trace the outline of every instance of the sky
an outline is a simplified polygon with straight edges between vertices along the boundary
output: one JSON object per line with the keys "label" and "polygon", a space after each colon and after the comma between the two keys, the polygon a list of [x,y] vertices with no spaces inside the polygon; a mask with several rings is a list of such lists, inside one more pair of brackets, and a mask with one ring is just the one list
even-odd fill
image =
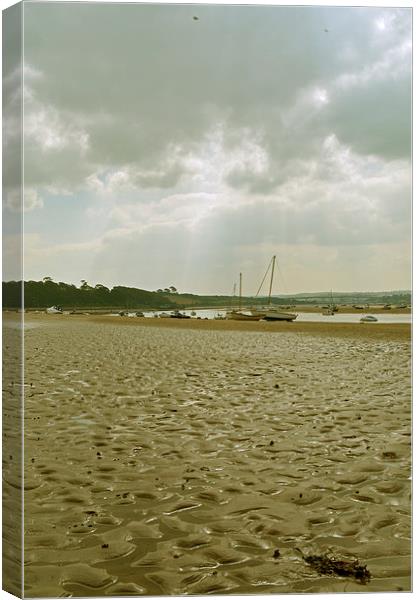
{"label": "sky", "polygon": [[[379,291],[411,288],[411,96],[412,12],[406,8],[92,4],[31,2],[24,5],[24,278],[38,280],[46,276],[64,282],[132,286],[152,290],[173,285],[181,292],[230,294],[242,271],[244,295],[256,293],[272,255],[277,255],[278,271],[273,293],[333,291]],[[19,218],[19,194],[13,169],[6,159],[4,212],[7,223]],[[5,72],[6,100],[19,95],[19,71],[11,49]],[[18,151],[19,128],[16,115],[5,104],[5,129],[11,156]],[[19,242],[13,224],[4,235],[5,261]],[[12,260],[2,274],[5,280],[19,277]]]}

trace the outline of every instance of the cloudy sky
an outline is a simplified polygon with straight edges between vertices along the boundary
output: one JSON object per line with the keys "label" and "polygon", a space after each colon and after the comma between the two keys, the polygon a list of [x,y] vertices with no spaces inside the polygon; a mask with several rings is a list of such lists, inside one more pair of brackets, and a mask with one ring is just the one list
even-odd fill
{"label": "cloudy sky", "polygon": [[[150,289],[175,285],[179,290],[200,293],[229,293],[242,270],[244,293],[255,293],[272,254],[277,254],[280,271],[275,292],[410,289],[411,167],[411,10],[403,8],[180,6],[56,3],[27,3],[24,8],[25,210],[25,279],[39,279],[47,275],[61,281],[128,285]],[[18,192],[6,171],[6,209],[11,215],[18,210]],[[18,83],[13,64],[6,75],[8,90]],[[6,249],[14,247],[13,231],[5,238]],[[12,149],[14,129],[11,117],[8,130]]]}

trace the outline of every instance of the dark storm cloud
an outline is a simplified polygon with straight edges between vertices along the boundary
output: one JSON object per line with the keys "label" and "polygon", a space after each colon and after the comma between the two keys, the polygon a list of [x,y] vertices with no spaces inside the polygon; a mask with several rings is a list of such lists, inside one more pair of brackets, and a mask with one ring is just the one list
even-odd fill
{"label": "dark storm cloud", "polygon": [[[31,83],[35,100],[33,110],[55,111],[88,138],[88,147],[83,158],[85,168],[74,165],[74,180],[98,165],[147,164],[164,159],[175,144],[185,151],[220,122],[232,136],[246,126],[258,134],[273,164],[285,158],[306,156],[314,151],[315,141],[332,132],[344,143],[360,153],[374,153],[392,158],[409,155],[410,70],[404,68],[409,56],[392,56],[392,63],[385,65],[388,55],[410,38],[410,11],[400,10],[390,13],[386,31],[380,31],[375,22],[386,14],[381,9],[199,6],[200,20],[192,21],[193,7],[179,6],[64,4],[29,4],[25,6],[25,46],[27,61],[44,75]],[[344,91],[333,89],[343,73],[357,79],[368,67],[371,74],[369,80],[352,84]],[[329,90],[329,104],[321,108],[315,106],[315,88]],[[276,177],[269,172],[264,183],[257,178],[254,189],[273,188]],[[51,177],[66,179],[60,162],[51,165]],[[289,115],[304,93],[307,97],[300,107],[301,114],[289,119]],[[28,157],[28,169],[35,179],[39,166]],[[240,184],[233,172],[229,179],[231,185]],[[60,150],[64,156],[75,143]],[[380,72],[373,73],[373,65],[380,64]]]}

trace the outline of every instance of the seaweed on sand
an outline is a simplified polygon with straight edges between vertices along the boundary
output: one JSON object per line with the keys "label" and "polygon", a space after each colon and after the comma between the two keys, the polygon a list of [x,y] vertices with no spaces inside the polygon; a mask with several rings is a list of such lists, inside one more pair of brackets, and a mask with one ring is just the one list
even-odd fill
{"label": "seaweed on sand", "polygon": [[366,565],[361,565],[357,559],[352,561],[339,559],[326,555],[305,555],[297,548],[301,555],[304,561],[321,574],[328,575],[335,575],[343,577],[352,577],[364,585],[369,582],[371,578],[371,574]]}

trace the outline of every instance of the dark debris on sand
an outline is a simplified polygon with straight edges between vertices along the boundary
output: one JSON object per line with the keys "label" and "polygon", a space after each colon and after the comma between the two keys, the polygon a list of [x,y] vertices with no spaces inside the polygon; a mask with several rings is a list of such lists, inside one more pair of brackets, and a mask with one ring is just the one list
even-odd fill
{"label": "dark debris on sand", "polygon": [[302,556],[304,561],[321,574],[328,575],[335,575],[343,577],[352,577],[362,584],[365,584],[369,582],[371,578],[371,574],[366,565],[361,565],[357,559],[352,561],[339,559],[325,555],[305,555],[298,549]]}

